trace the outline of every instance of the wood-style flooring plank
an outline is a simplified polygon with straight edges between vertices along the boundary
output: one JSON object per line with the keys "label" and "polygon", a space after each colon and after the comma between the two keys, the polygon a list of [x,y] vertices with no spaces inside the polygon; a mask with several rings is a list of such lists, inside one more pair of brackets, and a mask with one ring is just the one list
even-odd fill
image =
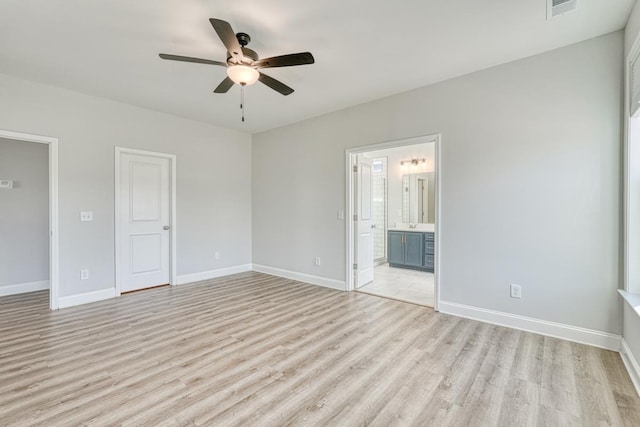
{"label": "wood-style flooring plank", "polygon": [[111,300],[50,312],[46,290],[0,298],[0,426],[71,425],[175,426],[179,425],[270,426],[293,425],[349,426],[353,425],[522,426],[609,425],[640,426],[640,400],[617,353],[524,332],[436,313],[431,309],[359,293],[345,293],[253,272],[182,286],[150,289]]}

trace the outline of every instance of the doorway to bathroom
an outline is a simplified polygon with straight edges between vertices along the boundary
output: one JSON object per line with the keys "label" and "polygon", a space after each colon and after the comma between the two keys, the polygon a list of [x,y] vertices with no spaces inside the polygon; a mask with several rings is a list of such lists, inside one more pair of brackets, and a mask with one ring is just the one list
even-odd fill
{"label": "doorway to bathroom", "polygon": [[348,265],[352,267],[347,274],[347,289],[436,308],[438,304],[438,265],[439,233],[437,220],[439,193],[438,189],[439,179],[439,135],[432,135],[347,150],[348,183],[347,190],[349,217],[354,219],[347,226],[347,249]]}

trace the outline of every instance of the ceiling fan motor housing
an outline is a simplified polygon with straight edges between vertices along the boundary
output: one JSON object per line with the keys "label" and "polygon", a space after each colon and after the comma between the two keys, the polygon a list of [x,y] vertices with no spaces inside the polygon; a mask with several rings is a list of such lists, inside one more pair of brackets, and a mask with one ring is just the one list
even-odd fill
{"label": "ceiling fan motor housing", "polygon": [[236,37],[240,45],[244,47],[244,46],[248,45],[251,40],[251,37],[246,33],[242,32],[238,32],[236,35]]}
{"label": "ceiling fan motor housing", "polygon": [[[253,62],[258,60],[259,58],[258,54],[255,51],[244,46],[241,46],[243,57],[242,64],[247,65],[251,65]],[[232,65],[237,65],[232,55],[227,51],[227,64]]]}

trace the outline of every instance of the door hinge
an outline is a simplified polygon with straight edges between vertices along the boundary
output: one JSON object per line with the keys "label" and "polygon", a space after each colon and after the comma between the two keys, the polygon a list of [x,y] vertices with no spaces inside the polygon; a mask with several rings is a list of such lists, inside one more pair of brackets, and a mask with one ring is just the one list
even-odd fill
{"label": "door hinge", "polygon": [[353,221],[357,221],[358,220],[358,216],[359,215],[355,214],[353,216]]}
{"label": "door hinge", "polygon": [[354,263],[353,266],[353,270],[357,270],[357,265],[358,267],[357,263]]}
{"label": "door hinge", "polygon": [[353,172],[357,172],[358,171],[358,167],[357,165],[353,165]]}

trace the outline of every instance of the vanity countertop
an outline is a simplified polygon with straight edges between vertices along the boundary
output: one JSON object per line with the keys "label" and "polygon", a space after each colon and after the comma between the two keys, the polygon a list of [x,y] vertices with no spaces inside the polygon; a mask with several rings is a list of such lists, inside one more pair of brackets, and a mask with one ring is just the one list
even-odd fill
{"label": "vanity countertop", "polygon": [[416,224],[416,228],[412,228],[407,225],[403,224],[404,225],[393,227],[389,227],[387,231],[392,231],[415,232],[435,232],[435,224]]}

